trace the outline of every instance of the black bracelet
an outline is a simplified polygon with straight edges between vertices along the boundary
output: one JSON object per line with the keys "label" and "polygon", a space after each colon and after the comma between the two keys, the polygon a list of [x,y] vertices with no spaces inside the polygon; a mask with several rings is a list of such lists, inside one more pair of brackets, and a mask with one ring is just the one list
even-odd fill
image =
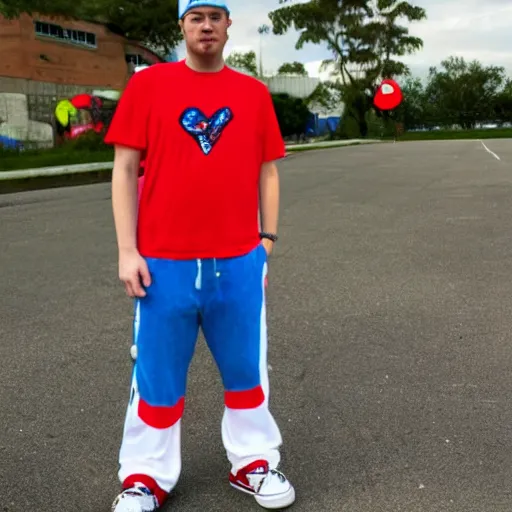
{"label": "black bracelet", "polygon": [[260,239],[264,239],[265,238],[271,240],[272,242],[276,242],[278,240],[278,236],[275,234],[270,233],[266,232],[261,232],[259,236],[260,236]]}

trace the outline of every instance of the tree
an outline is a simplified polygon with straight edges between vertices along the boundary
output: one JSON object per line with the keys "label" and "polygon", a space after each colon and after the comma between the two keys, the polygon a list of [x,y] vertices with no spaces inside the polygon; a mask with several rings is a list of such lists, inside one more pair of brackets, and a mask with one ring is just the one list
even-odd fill
{"label": "tree", "polygon": [[[325,61],[324,66],[332,66],[343,87],[343,98],[346,108],[346,115],[353,118],[359,126],[360,133],[363,137],[367,132],[366,114],[372,107],[372,100],[378,82],[383,76],[407,71],[406,65],[393,58],[412,53],[423,45],[419,38],[411,37],[407,28],[398,25],[398,21],[404,18],[410,22],[424,19],[426,15],[424,9],[413,6],[406,1],[392,0],[311,0],[306,3],[287,5],[269,13],[274,33],[280,35],[286,33],[291,27],[301,32],[295,46],[300,50],[305,43],[325,44],[334,57]],[[281,4],[289,4],[290,0],[280,0]]]}
{"label": "tree", "polygon": [[401,121],[406,129],[418,128],[424,126],[426,122],[426,106],[424,86],[419,78],[408,77],[401,86],[403,96],[403,100],[401,104],[396,110],[396,119]]}
{"label": "tree", "polygon": [[331,112],[341,107],[342,99],[342,88],[341,83],[339,81],[321,81],[310,95],[304,100],[306,105],[310,108],[314,107],[315,111],[322,110],[326,113]]}
{"label": "tree", "polygon": [[305,133],[308,121],[311,115],[310,111],[303,100],[299,98],[295,98],[287,94],[273,94],[272,97],[277,119],[280,127],[281,133],[283,137],[297,136]]}
{"label": "tree", "polygon": [[499,124],[508,123],[512,123],[512,79],[508,79],[502,91],[498,93],[495,99],[494,104],[494,111],[495,119]]}
{"label": "tree", "polygon": [[176,19],[178,8],[178,0],[170,0],[166,3],[159,0],[16,0],[0,1],[0,13],[8,18],[17,18],[24,12],[30,14],[36,13],[61,16],[72,19],[79,19],[103,23],[111,30],[124,36],[162,49],[167,52],[175,48],[183,38]]}
{"label": "tree", "polygon": [[481,63],[475,60],[468,63],[461,57],[452,57],[442,61],[440,69],[434,67],[430,67],[428,83],[426,89],[426,101],[434,106],[432,115],[436,118],[437,124],[448,125],[456,124],[465,129],[474,128],[477,123],[489,121],[495,117],[496,101],[500,92],[505,93],[502,99],[506,98],[506,75],[503,67],[493,66],[484,67]]}
{"label": "tree", "polygon": [[278,75],[288,75],[309,76],[305,68],[303,63],[295,61],[291,63],[285,63],[280,66],[278,70]]}
{"label": "tree", "polygon": [[[365,44],[365,34],[357,29],[361,28],[366,17],[372,15],[368,0],[312,0],[306,3],[287,5],[269,13],[269,17],[272,23],[274,35],[283,35],[291,28],[298,30],[300,34],[295,46],[299,51],[306,43],[325,44],[332,54],[333,58],[323,62],[335,64],[342,81],[346,85],[354,80],[348,64],[367,59],[370,51],[369,44]],[[280,4],[287,3],[291,0],[280,0]]]}
{"label": "tree", "polygon": [[231,67],[241,70],[243,70],[253,76],[258,76],[258,72],[257,61],[256,55],[254,51],[250,51],[245,53],[238,52],[234,52],[229,55],[226,59],[226,64]]}
{"label": "tree", "polygon": [[368,26],[368,30],[374,34],[376,47],[375,52],[377,59],[377,69],[381,78],[390,78],[409,75],[411,70],[404,63],[394,59],[394,56],[401,57],[415,52],[423,48],[423,42],[419,37],[410,36],[408,28],[399,24],[399,20],[404,19],[410,23],[414,21],[420,21],[426,18],[426,12],[423,8],[412,5],[405,1],[389,0],[374,0],[374,6],[373,10],[376,20],[371,22]]}

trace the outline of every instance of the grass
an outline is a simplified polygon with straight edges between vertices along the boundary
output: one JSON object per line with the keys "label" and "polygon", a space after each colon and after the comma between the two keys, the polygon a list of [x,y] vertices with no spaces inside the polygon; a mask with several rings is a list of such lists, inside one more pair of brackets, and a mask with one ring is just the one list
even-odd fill
{"label": "grass", "polygon": [[407,132],[397,138],[397,141],[411,141],[434,140],[456,140],[479,139],[502,138],[512,138],[512,128],[498,128],[496,129],[485,129],[463,130],[442,130],[423,132]]}
{"label": "grass", "polygon": [[5,171],[30,169],[35,168],[91,163],[108,161],[112,161],[114,157],[113,149],[107,148],[92,151],[84,149],[56,148],[55,149],[37,150],[30,150],[19,153],[14,151],[0,150],[0,172]]}

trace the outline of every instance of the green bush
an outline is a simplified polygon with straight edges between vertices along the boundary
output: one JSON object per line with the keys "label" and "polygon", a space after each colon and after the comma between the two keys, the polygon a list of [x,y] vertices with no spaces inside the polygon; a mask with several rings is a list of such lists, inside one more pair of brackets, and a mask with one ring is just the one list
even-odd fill
{"label": "green bush", "polygon": [[300,135],[304,133],[310,116],[310,112],[307,106],[303,100],[283,93],[284,94],[273,94],[272,97],[276,114],[281,131],[282,137],[288,137],[296,135]]}
{"label": "green bush", "polygon": [[374,109],[372,109],[367,113],[366,118],[368,126],[368,137],[373,138],[378,138],[382,137],[385,132],[385,127],[382,118],[377,116]]}
{"label": "green bush", "polygon": [[104,144],[102,135],[92,132],[88,132],[74,140],[67,141],[63,144],[57,147],[48,149],[32,149],[20,151],[4,149],[0,148],[0,171],[21,170],[26,169],[77,164],[107,161],[112,161],[114,156],[113,148]]}
{"label": "green bush", "polygon": [[354,139],[361,138],[359,122],[352,116],[345,115],[347,116],[342,116],[336,133],[336,139]]}

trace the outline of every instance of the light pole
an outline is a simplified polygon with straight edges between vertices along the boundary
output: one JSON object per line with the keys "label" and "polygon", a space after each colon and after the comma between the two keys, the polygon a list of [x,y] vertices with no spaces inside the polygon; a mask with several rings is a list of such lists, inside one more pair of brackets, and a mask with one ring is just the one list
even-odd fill
{"label": "light pole", "polygon": [[258,32],[260,36],[260,45],[259,66],[259,72],[260,78],[263,78],[263,71],[262,50],[262,38],[263,34],[267,34],[270,32],[270,28],[268,25],[264,24],[259,27],[258,28]]}

